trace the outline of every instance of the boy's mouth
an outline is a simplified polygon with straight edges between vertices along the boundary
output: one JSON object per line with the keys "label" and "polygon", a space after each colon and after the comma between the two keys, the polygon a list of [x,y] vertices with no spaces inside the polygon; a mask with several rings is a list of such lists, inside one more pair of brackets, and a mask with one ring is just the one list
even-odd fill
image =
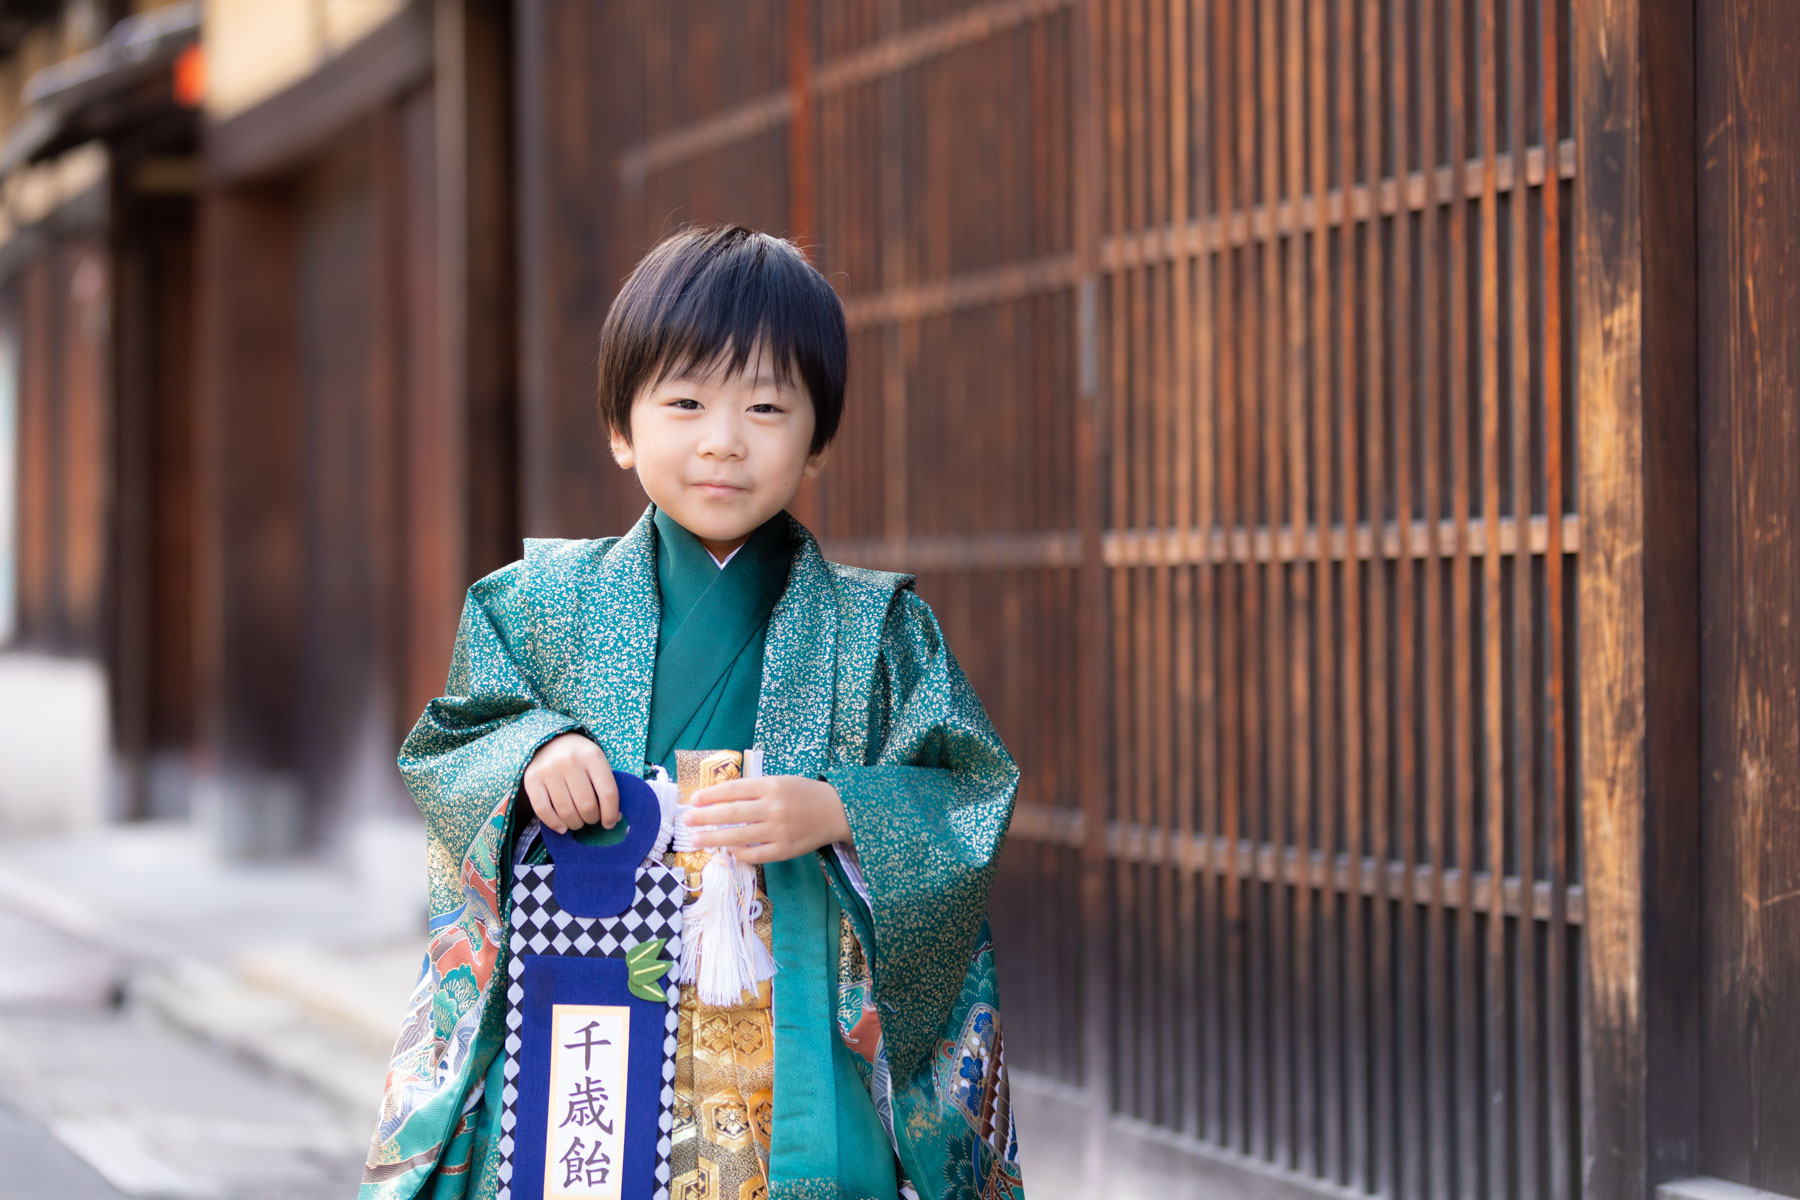
{"label": "boy's mouth", "polygon": [[701,482],[692,486],[707,494],[723,496],[743,491],[743,487],[731,484],[712,482]]}

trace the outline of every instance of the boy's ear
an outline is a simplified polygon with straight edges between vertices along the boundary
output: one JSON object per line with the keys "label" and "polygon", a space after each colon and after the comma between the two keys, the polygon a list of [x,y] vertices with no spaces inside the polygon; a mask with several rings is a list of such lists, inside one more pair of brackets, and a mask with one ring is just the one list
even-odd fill
{"label": "boy's ear", "polygon": [[831,447],[828,445],[816,453],[809,456],[803,472],[804,478],[816,478],[823,470],[829,458]]}
{"label": "boy's ear", "polygon": [[610,431],[610,447],[612,455],[619,466],[624,469],[632,469],[635,464],[635,454],[633,448],[620,432],[616,430]]}

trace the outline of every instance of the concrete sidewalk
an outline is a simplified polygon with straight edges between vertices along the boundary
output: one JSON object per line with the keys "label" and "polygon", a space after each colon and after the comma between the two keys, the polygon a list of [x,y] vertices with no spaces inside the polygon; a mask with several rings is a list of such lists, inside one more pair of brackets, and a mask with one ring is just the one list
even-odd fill
{"label": "concrete sidewalk", "polygon": [[421,963],[425,942],[422,880],[413,902],[399,901],[394,887],[372,888],[348,868],[307,861],[242,862],[221,860],[199,828],[185,822],[103,826],[67,834],[0,839],[0,905],[98,950],[115,963],[123,999],[322,1093],[347,1113],[366,1113],[371,1124],[378,1104],[389,1050]]}

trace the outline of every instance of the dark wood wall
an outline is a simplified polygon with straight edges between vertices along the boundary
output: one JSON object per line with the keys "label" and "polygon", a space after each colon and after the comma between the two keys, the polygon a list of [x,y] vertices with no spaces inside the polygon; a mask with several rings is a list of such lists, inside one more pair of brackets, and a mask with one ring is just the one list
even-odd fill
{"label": "dark wood wall", "polygon": [[392,746],[423,702],[442,688],[442,650],[421,645],[450,638],[464,570],[446,464],[461,448],[441,398],[432,37],[430,19],[411,11],[315,77],[210,130],[207,186],[202,195],[198,542],[201,550],[196,628],[205,773],[227,798],[222,829],[227,844],[249,852],[279,851],[329,837],[357,813],[401,811],[405,799],[392,770]]}
{"label": "dark wood wall", "polygon": [[331,838],[355,816],[408,808],[393,765],[394,746],[442,684],[466,585],[518,555],[518,477],[509,10],[498,2],[410,6],[305,80],[208,129],[207,184],[201,200],[202,372],[199,633],[203,761],[228,795],[234,836],[245,849],[285,849]]}
{"label": "dark wood wall", "polygon": [[[463,565],[438,562],[455,508],[422,509],[410,500],[442,499],[443,415],[412,366],[434,352],[435,300],[413,284],[433,258],[432,141],[415,130],[429,127],[433,99],[426,89],[364,118],[275,177],[213,188],[202,203],[207,311],[202,356],[209,370],[203,419],[205,601],[219,623],[202,625],[208,743],[246,821],[249,848],[276,849],[352,811],[395,804],[390,745],[410,718],[414,690],[441,691],[441,648],[429,656],[437,678],[423,682],[423,664],[412,663],[415,623],[448,638],[444,612]],[[425,231],[428,263],[419,263],[413,224]],[[440,569],[427,580],[408,570],[415,563]]]}

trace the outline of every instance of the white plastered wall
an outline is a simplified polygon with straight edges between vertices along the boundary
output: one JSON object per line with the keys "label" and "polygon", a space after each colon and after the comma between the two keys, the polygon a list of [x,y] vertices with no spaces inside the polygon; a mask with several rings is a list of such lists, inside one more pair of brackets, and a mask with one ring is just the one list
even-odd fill
{"label": "white plastered wall", "polygon": [[205,0],[203,27],[207,75],[205,107],[208,118],[218,120],[233,116],[295,83],[369,33],[405,6],[405,0]]}

